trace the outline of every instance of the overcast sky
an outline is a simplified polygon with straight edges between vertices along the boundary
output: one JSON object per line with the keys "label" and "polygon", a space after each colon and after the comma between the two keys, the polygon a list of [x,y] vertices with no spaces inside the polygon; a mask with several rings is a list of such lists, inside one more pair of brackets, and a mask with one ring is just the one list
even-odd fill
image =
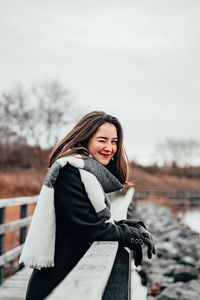
{"label": "overcast sky", "polygon": [[200,140],[199,134],[200,126],[200,20],[199,16],[200,8],[200,0],[147,0],[143,1],[93,0],[59,0],[55,1],[45,0],[0,0],[0,91],[10,90],[17,81],[25,85],[31,84],[46,79],[58,79],[75,95],[76,101],[81,107],[85,107],[85,111],[102,110],[118,117],[124,127],[125,139],[125,145],[129,155],[143,162],[147,162],[155,159],[154,150],[156,143],[164,141],[168,138]]}

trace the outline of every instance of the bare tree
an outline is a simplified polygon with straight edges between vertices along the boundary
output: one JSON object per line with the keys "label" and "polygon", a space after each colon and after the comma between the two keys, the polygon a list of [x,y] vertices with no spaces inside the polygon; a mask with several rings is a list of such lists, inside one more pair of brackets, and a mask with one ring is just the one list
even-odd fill
{"label": "bare tree", "polygon": [[20,86],[15,87],[10,93],[3,93],[0,99],[0,113],[1,125],[0,123],[1,131],[0,136],[1,138],[0,143],[8,144],[15,138],[19,138],[28,144],[44,146],[44,147],[48,148],[54,145],[60,136],[60,129],[73,121],[76,117],[76,113],[73,109],[73,99],[68,90],[62,86],[57,80],[51,80],[35,85],[27,92]]}
{"label": "bare tree", "polygon": [[186,140],[178,139],[180,140],[174,139],[169,139],[162,143],[157,144],[157,153],[163,161],[164,162],[169,162],[177,164],[179,166],[186,166],[184,167],[191,165],[196,162],[197,162],[197,158],[200,152],[200,144],[198,141],[191,139]]}
{"label": "bare tree", "polygon": [[37,103],[37,108],[38,112],[34,114],[36,119],[33,123],[31,127],[32,132],[34,132],[34,125],[35,127],[35,135],[39,140],[36,143],[46,145],[44,146],[48,148],[54,145],[59,141],[61,128],[66,127],[66,125],[72,122],[75,117],[75,113],[73,111],[73,107],[72,96],[57,80],[43,82],[39,85],[32,88],[33,94]]}
{"label": "bare tree", "polygon": [[2,94],[0,98],[0,146],[5,150],[5,154],[9,156],[9,147],[14,144],[23,145],[30,145],[35,146],[40,152],[42,148],[50,148],[57,143],[58,139],[62,138],[61,133],[62,129],[72,122],[77,118],[77,112],[74,110],[73,105],[74,100],[67,89],[56,80],[49,80],[33,86],[27,91],[20,85],[14,88],[9,92]]}
{"label": "bare tree", "polygon": [[15,119],[17,112],[17,107],[15,99],[15,96],[12,94],[7,94],[3,93],[1,98],[0,105],[0,143],[4,145],[8,145],[10,143],[14,141],[18,138],[17,128],[15,126]]}

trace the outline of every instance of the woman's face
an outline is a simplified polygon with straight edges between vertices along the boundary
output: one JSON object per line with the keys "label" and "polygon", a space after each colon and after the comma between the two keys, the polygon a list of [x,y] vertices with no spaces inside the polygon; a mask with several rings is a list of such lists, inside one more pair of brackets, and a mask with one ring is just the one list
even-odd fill
{"label": "woman's face", "polygon": [[117,150],[117,143],[118,139],[116,127],[113,124],[109,123],[105,123],[100,126],[96,132],[90,139],[87,147],[90,155],[97,161],[105,166],[107,165],[116,152]]}

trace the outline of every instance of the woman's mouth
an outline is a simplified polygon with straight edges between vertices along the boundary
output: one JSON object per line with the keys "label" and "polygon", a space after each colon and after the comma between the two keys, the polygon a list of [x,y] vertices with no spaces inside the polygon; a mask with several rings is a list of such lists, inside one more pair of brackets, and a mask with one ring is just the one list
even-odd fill
{"label": "woman's mouth", "polygon": [[110,156],[110,155],[99,153],[105,158],[109,158]]}

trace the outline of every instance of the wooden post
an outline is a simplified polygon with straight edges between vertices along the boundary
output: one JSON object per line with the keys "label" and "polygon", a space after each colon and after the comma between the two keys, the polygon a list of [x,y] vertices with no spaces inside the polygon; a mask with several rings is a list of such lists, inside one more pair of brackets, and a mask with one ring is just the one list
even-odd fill
{"label": "wooden post", "polygon": [[[1,256],[4,252],[4,233],[0,234],[0,254]],[[0,208],[0,224],[4,224],[5,218],[5,208]],[[3,276],[4,266],[0,266],[0,285],[3,281]]]}
{"label": "wooden post", "polygon": [[[28,227],[24,226],[26,227],[22,227],[20,230],[20,237],[19,242],[20,244],[24,243],[26,236],[26,228]],[[21,205],[20,215],[20,219],[21,219],[27,216],[27,204],[23,204],[25,205]]]}
{"label": "wooden post", "polygon": [[[26,236],[26,232],[27,226],[24,227],[23,226],[20,230],[20,232],[19,243],[20,245],[24,243]],[[20,210],[20,219],[21,219],[27,216],[27,204],[23,204],[25,205],[21,205]],[[23,269],[24,265],[22,264],[19,265],[19,270]]]}

